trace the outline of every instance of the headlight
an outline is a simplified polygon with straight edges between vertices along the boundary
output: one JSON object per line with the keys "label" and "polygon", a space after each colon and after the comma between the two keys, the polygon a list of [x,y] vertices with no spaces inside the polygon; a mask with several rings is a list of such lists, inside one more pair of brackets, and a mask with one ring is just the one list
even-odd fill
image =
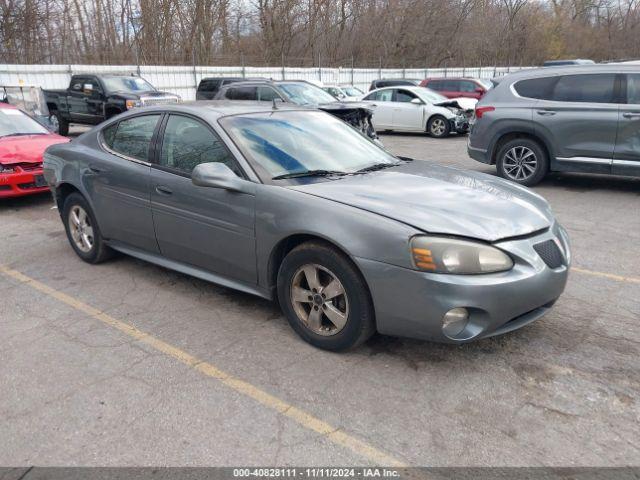
{"label": "headlight", "polygon": [[126,100],[126,108],[129,109],[137,107],[141,107],[143,105],[141,101],[139,100]]}
{"label": "headlight", "polygon": [[443,237],[417,236],[411,242],[411,251],[414,264],[417,269],[437,273],[464,274],[476,274],[491,273],[509,270],[513,267],[513,261],[506,253],[494,247],[480,243]]}

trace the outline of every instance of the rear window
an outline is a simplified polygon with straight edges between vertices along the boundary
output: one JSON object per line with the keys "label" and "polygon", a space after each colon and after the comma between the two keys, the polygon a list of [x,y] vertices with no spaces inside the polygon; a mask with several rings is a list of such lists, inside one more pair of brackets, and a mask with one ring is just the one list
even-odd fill
{"label": "rear window", "polygon": [[230,88],[226,91],[225,98],[232,100],[248,100],[257,101],[257,87],[234,87]]}
{"label": "rear window", "polygon": [[198,87],[198,91],[210,92],[215,91],[219,88],[220,80],[202,80],[199,85]]}
{"label": "rear window", "polygon": [[552,99],[556,101],[567,102],[606,103],[615,103],[614,86],[615,88],[615,74],[586,74],[582,75],[568,75],[560,77],[555,86]]}

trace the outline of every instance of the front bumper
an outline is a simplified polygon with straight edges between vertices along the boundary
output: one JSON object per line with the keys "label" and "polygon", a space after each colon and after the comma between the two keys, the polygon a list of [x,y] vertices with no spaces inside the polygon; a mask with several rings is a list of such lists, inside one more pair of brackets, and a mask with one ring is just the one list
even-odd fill
{"label": "front bumper", "polygon": [[0,173],[0,198],[16,197],[21,196],[45,192],[49,192],[49,187],[44,183],[43,176],[43,172],[42,168],[31,169],[27,170],[21,167],[15,167],[15,172],[9,173]]}
{"label": "front bumper", "polygon": [[[367,280],[374,303],[378,331],[383,334],[451,343],[461,343],[509,332],[532,322],[546,314],[564,290],[568,276],[570,260],[570,251],[566,233],[557,225],[545,232],[523,239],[495,242],[495,246],[509,253],[516,264],[510,271],[493,274],[471,275],[434,274],[395,266],[361,258],[354,258]],[[445,313],[456,307],[465,307],[469,313],[469,325],[456,339],[445,336],[442,331],[442,321]],[[550,268],[532,247],[548,240],[557,240],[566,263],[557,268]]]}
{"label": "front bumper", "polygon": [[464,116],[457,116],[453,118],[449,119],[451,130],[460,133],[467,133],[470,128],[469,119]]}

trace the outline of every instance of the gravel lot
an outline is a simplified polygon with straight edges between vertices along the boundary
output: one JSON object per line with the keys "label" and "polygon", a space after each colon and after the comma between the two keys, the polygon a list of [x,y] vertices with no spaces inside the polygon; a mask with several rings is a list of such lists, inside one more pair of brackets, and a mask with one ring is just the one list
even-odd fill
{"label": "gravel lot", "polygon": [[[297,338],[274,304],[123,256],[97,267],[80,262],[67,243],[59,217],[48,195],[0,203],[0,264],[37,281],[0,272],[0,378],[0,465],[371,465],[393,459],[410,465],[457,466],[589,466],[640,465],[640,254],[640,180],[582,175],[551,176],[535,190],[549,200],[572,239],[575,266],[566,291],[548,316],[518,332],[458,347],[379,336],[354,352],[339,355],[316,350]],[[435,140],[422,135],[385,135],[382,140],[393,153],[493,174],[495,169],[467,159],[464,137]],[[158,342],[147,342],[100,319],[101,312],[152,336]],[[213,366],[236,379],[217,378]],[[199,360],[190,363],[183,358],[186,353]]]}

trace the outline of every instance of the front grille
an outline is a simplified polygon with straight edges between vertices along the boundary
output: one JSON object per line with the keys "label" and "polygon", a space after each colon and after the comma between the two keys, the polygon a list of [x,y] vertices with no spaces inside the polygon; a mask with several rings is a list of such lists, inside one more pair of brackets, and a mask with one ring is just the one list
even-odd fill
{"label": "front grille", "polygon": [[549,268],[557,268],[565,264],[564,257],[558,246],[554,240],[549,240],[537,244],[533,247],[538,254]]}
{"label": "front grille", "polygon": [[18,184],[18,187],[21,189],[26,190],[31,189],[38,188],[36,184],[32,182],[30,183],[24,183]]}
{"label": "front grille", "polygon": [[144,106],[150,106],[168,104],[174,103],[178,103],[177,97],[150,97],[148,98],[142,98],[141,100]]}

